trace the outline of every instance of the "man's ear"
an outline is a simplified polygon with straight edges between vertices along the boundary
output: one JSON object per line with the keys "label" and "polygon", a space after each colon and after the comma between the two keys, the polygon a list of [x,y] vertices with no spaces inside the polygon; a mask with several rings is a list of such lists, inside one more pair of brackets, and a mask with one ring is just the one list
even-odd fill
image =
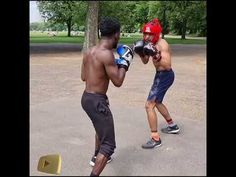
{"label": "man's ear", "polygon": [[115,33],[115,39],[119,39],[120,35],[120,32],[116,32],[118,33]]}

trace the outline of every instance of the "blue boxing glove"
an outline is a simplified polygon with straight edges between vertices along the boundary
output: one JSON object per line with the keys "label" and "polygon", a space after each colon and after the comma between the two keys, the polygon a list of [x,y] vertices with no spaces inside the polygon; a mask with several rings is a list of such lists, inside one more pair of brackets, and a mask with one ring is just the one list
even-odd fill
{"label": "blue boxing glove", "polygon": [[127,71],[128,71],[129,65],[128,61],[126,61],[126,60],[122,58],[117,58],[119,59],[115,59],[115,63],[117,64],[118,68],[123,68]]}
{"label": "blue boxing glove", "polygon": [[117,64],[119,68],[122,67],[126,69],[126,71],[127,71],[133,59],[134,53],[133,51],[129,46],[125,45],[121,45],[117,48],[117,52],[120,57],[118,60],[118,63]]}

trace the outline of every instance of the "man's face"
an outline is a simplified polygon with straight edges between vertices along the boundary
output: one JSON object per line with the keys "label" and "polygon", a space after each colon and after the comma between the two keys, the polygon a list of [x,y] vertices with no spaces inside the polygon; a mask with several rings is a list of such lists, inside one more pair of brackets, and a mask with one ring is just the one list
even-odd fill
{"label": "man's face", "polygon": [[115,34],[114,39],[115,39],[114,42],[113,48],[116,49],[120,38],[120,32],[119,32]]}
{"label": "man's face", "polygon": [[154,34],[148,33],[143,33],[143,39],[148,42],[151,42],[153,40],[154,36]]}

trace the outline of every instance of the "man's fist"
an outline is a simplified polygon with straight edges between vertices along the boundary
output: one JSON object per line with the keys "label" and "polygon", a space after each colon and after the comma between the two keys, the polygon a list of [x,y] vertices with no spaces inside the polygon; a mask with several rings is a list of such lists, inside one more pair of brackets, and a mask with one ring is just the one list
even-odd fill
{"label": "man's fist", "polygon": [[122,58],[117,58],[119,59],[115,59],[115,63],[117,64],[118,68],[124,68],[127,72],[130,64],[128,62],[127,60],[126,62],[126,60]]}
{"label": "man's fist", "polygon": [[118,47],[117,50],[118,55],[120,56],[118,65],[119,67],[123,67],[123,65],[126,70],[127,71],[133,59],[134,54],[133,50],[128,46],[126,45],[122,45]]}
{"label": "man's fist", "polygon": [[157,51],[156,47],[152,44],[150,43],[148,43],[144,46],[143,51],[145,55],[154,56],[156,55],[158,51]]}
{"label": "man's fist", "polygon": [[133,44],[133,49],[135,52],[136,53],[142,56],[144,55],[143,50],[144,46],[146,43],[142,40],[138,41]]}
{"label": "man's fist", "polygon": [[117,52],[120,57],[130,62],[130,64],[132,60],[134,55],[133,48],[132,50],[129,46],[125,45],[121,45],[117,48]]}
{"label": "man's fist", "polygon": [[154,57],[152,58],[158,61],[162,60],[161,59],[161,52],[158,50],[157,49],[152,43],[148,43],[144,46],[143,51],[145,55],[148,55]]}

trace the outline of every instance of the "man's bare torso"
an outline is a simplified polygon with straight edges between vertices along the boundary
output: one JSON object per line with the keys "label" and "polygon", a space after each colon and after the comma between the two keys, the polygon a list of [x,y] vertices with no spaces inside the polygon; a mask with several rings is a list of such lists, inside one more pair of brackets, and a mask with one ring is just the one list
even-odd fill
{"label": "man's bare torso", "polygon": [[160,39],[158,43],[157,42],[156,47],[160,52],[161,50],[161,55],[162,57],[160,61],[158,62],[154,59],[152,58],[153,63],[155,67],[158,71],[165,70],[167,70],[171,69],[171,52],[168,44],[164,39]]}
{"label": "man's bare torso", "polygon": [[106,73],[104,65],[104,59],[107,59],[103,57],[106,53],[110,53],[111,51],[100,46],[95,46],[88,50],[84,55],[84,70],[85,74],[86,86],[85,90],[88,92],[93,93],[97,93],[106,94],[108,87],[109,83],[109,79]]}

